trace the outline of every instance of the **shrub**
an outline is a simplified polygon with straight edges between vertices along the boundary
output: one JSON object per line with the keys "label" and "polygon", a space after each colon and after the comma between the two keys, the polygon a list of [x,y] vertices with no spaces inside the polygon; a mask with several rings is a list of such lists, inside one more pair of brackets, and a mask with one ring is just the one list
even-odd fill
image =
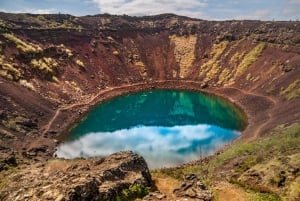
{"label": "shrub", "polygon": [[297,98],[300,94],[300,79],[296,80],[292,83],[284,90],[281,91],[281,95],[283,95],[289,100],[291,100]]}
{"label": "shrub", "polygon": [[0,75],[1,75],[6,78],[14,81],[18,81],[19,80],[21,76],[21,72],[13,66],[11,64],[7,63],[2,63],[2,59],[0,65]]}
{"label": "shrub", "polygon": [[26,80],[23,80],[23,79],[19,81],[20,85],[30,90],[35,91],[36,90],[34,86],[31,84],[33,83],[31,83]]}
{"label": "shrub", "polygon": [[83,62],[81,60],[77,59],[75,60],[77,61],[75,61],[78,66],[84,68],[85,68],[85,66]]}
{"label": "shrub", "polygon": [[62,51],[64,51],[67,55],[68,57],[72,57],[73,55],[72,51],[64,46],[64,44],[60,44],[58,47],[62,49]]}
{"label": "shrub", "polygon": [[245,70],[253,63],[256,61],[261,54],[265,47],[266,46],[264,42],[261,42],[253,48],[250,52],[246,54],[241,62],[237,68],[236,75],[237,76],[238,76],[242,75]]}
{"label": "shrub", "polygon": [[55,72],[57,65],[58,65],[56,61],[51,58],[47,57],[43,57],[43,58],[36,60],[38,59],[32,59],[31,61],[31,65],[44,75],[47,78],[51,80]]}
{"label": "shrub", "polygon": [[42,48],[37,45],[32,44],[30,43],[28,44],[20,39],[14,35],[9,33],[6,33],[2,35],[4,36],[4,37],[15,44],[17,48],[18,49],[25,53],[37,53],[42,52]]}
{"label": "shrub", "polygon": [[145,187],[138,184],[133,184],[129,186],[128,189],[123,189],[121,193],[117,196],[116,201],[120,200],[121,201],[125,200],[130,201],[138,199],[136,198],[141,198],[145,196],[149,193],[150,189],[149,187]]}
{"label": "shrub", "polygon": [[259,193],[255,192],[257,193],[253,193],[250,199],[250,201],[282,201],[282,200],[278,195],[270,193]]}
{"label": "shrub", "polygon": [[220,62],[219,60],[221,56],[227,47],[229,43],[228,41],[222,41],[222,42],[218,44],[214,44],[211,50],[210,56],[213,57],[201,66],[201,71],[207,73],[206,76],[205,81],[207,81],[211,80],[214,76],[220,69]]}

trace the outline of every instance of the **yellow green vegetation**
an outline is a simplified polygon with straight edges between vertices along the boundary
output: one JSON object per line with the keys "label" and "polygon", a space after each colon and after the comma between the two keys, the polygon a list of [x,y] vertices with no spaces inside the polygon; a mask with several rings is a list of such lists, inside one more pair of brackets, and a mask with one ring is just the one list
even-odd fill
{"label": "yellow green vegetation", "polygon": [[8,28],[11,27],[11,24],[6,21],[5,21],[1,19],[0,20],[0,33],[4,33],[8,31]]}
{"label": "yellow green vegetation", "polygon": [[6,138],[11,139],[15,138],[15,134],[14,136],[11,132],[0,128],[0,137],[1,139]]}
{"label": "yellow green vegetation", "polygon": [[299,79],[297,80],[296,80],[292,83],[285,89],[281,91],[281,95],[283,95],[289,100],[295,99],[295,98],[299,97],[300,93],[300,79]]}
{"label": "yellow green vegetation", "polygon": [[10,130],[19,132],[27,135],[31,134],[33,134],[29,132],[27,127],[22,124],[22,122],[27,122],[28,120],[28,119],[22,116],[18,116],[8,115],[8,117],[7,118],[2,120],[1,122],[4,127]]}
{"label": "yellow green vegetation", "polygon": [[237,48],[246,38],[247,37],[243,37],[243,38],[237,41],[233,42],[231,42],[229,47],[227,51],[221,56],[224,58],[226,58],[232,51],[236,52],[235,48]]}
{"label": "yellow green vegetation", "polygon": [[82,92],[81,88],[78,86],[76,82],[72,81],[65,81],[66,84],[71,88],[77,92]]}
{"label": "yellow green vegetation", "polygon": [[225,81],[228,81],[231,74],[231,72],[228,68],[224,68],[220,75],[219,76],[218,81],[219,79],[218,83],[220,84]]}
{"label": "yellow green vegetation", "polygon": [[59,83],[59,79],[55,76],[53,74],[52,79],[52,81],[56,83]]}
{"label": "yellow green vegetation", "polygon": [[46,21],[46,18],[42,15],[38,15],[36,18],[40,21]]}
{"label": "yellow green vegetation", "polygon": [[5,64],[4,59],[3,57],[5,56],[0,56],[0,75],[6,78],[7,79],[15,81],[18,81],[19,80],[21,76],[21,72],[12,65],[8,63],[6,63]]}
{"label": "yellow green vegetation", "polygon": [[221,68],[220,63],[220,58],[222,54],[228,45],[230,43],[227,41],[222,41],[222,42],[218,44],[214,44],[212,48],[210,53],[211,59],[209,60],[201,66],[200,70],[201,72],[201,74],[206,73],[205,81],[209,81],[210,80],[214,77],[216,73],[218,73]]}
{"label": "yellow green vegetation", "polygon": [[187,75],[189,69],[192,65],[195,59],[195,47],[197,40],[197,35],[192,35],[185,37],[180,37],[175,35],[171,35],[173,36],[170,36],[170,41],[174,46],[174,56],[177,63],[179,64],[180,68],[180,77],[183,78]]}
{"label": "yellow green vegetation", "polygon": [[37,45],[31,43],[27,43],[17,37],[14,34],[6,33],[2,35],[4,36],[4,37],[15,44],[17,48],[18,49],[25,53],[37,53],[42,52],[42,48]]}
{"label": "yellow green vegetation", "polygon": [[131,53],[132,54],[128,55],[129,61],[133,63],[133,64],[139,68],[139,73],[140,71],[141,76],[146,77],[147,75],[147,74],[146,70],[145,65],[142,60],[141,60],[139,51],[134,41],[134,40],[131,39],[130,41],[130,45]]}
{"label": "yellow green vegetation", "polygon": [[165,174],[180,180],[183,173],[196,173],[208,184],[212,183],[217,176],[220,170],[225,171],[224,167],[228,167],[227,177],[226,179],[230,182],[238,184],[246,190],[250,190],[253,198],[252,200],[265,200],[259,198],[272,198],[272,200],[283,200],[296,201],[300,195],[300,188],[299,184],[300,178],[300,172],[298,168],[300,167],[300,132],[299,134],[300,126],[299,122],[288,126],[282,125],[278,126],[269,133],[268,137],[248,143],[237,142],[220,154],[215,156],[207,163],[200,165],[191,165],[180,168],[172,169],[165,169],[157,170],[156,173]]}
{"label": "yellow green vegetation", "polygon": [[134,201],[141,200],[141,198],[142,198],[149,193],[150,189],[149,187],[144,187],[138,184],[133,184],[129,186],[128,189],[123,189],[120,194],[120,196],[119,194],[115,200],[116,201],[124,201],[122,200]]}
{"label": "yellow green vegetation", "polygon": [[83,62],[79,59],[76,59],[75,62],[79,67],[84,68],[85,68],[85,66]]}
{"label": "yellow green vegetation", "polygon": [[262,193],[250,191],[250,193],[251,193],[249,197],[250,201],[282,201],[284,200],[275,194],[269,193]]}
{"label": "yellow green vegetation", "polygon": [[27,80],[21,79],[20,81],[19,79],[19,84],[24,87],[30,90],[35,91],[35,88],[32,83],[28,82]]}
{"label": "yellow green vegetation", "polygon": [[256,76],[256,78],[254,75],[253,77],[251,73],[248,73],[246,77],[246,80],[249,81],[255,82],[259,80],[260,78],[260,76]]}
{"label": "yellow green vegetation", "polygon": [[233,64],[237,64],[246,54],[246,52],[244,51],[240,53],[238,52],[237,52],[231,57],[230,62]]}
{"label": "yellow green vegetation", "polygon": [[[300,173],[293,173],[290,168],[300,167],[300,155],[299,153],[300,149],[299,145],[300,141],[300,124],[295,124],[288,126],[279,126],[274,129],[269,137],[256,141],[247,144],[237,143],[227,150],[218,156],[208,164],[207,168],[212,174],[214,170],[223,166],[233,159],[239,157],[239,164],[233,168],[234,174],[240,175],[236,182],[247,188],[249,188],[259,192],[265,192],[274,193],[280,195],[281,197],[288,198],[287,200],[296,200],[295,195],[300,196],[300,188],[295,188],[295,182],[300,179]],[[250,176],[252,175],[259,175],[260,180],[256,181],[260,184],[256,186],[256,182],[250,182],[258,178]]]}
{"label": "yellow green vegetation", "polygon": [[247,73],[246,79],[248,82],[251,78],[251,73],[249,73],[248,75]]}
{"label": "yellow green vegetation", "polygon": [[138,66],[140,68],[140,72],[143,77],[146,77],[147,76],[146,67],[145,69],[145,64],[139,59],[140,60],[136,60],[132,63],[134,63],[134,65]]}
{"label": "yellow green vegetation", "polygon": [[[266,45],[264,42],[262,42],[257,45],[248,53],[244,56],[242,61],[241,62],[238,66],[236,72],[236,76],[238,76],[242,75],[247,68],[258,59],[259,55],[260,56]],[[234,58],[233,60],[235,60]]]}
{"label": "yellow green vegetation", "polygon": [[35,18],[40,22],[38,23],[44,27],[42,28],[55,29],[76,29],[80,31],[81,31],[82,27],[81,26],[76,24],[77,18],[73,18],[65,19],[61,22],[56,21],[52,19],[48,19],[44,16],[43,15],[39,15]]}
{"label": "yellow green vegetation", "polygon": [[[238,62],[244,57],[245,53],[245,52],[240,53],[235,50],[245,39],[245,37],[243,37],[243,38],[237,41],[230,45],[227,51],[223,54],[222,54],[221,58],[218,59],[220,60],[226,58],[233,50],[235,53],[230,59],[230,63],[234,65],[232,66],[235,67]],[[234,71],[232,70],[234,69],[224,68],[222,72],[220,74],[218,80],[218,84],[221,84],[225,82],[225,84],[229,84],[233,83],[228,82],[233,75]]]}
{"label": "yellow green vegetation", "polygon": [[9,186],[9,182],[10,182],[8,178],[9,175],[16,174],[19,172],[19,169],[15,167],[8,167],[10,168],[6,171],[2,171],[0,175],[0,200],[4,200],[4,198],[7,192],[6,191],[7,186]]}
{"label": "yellow green vegetation", "polygon": [[72,57],[73,55],[72,51],[64,46],[64,44],[60,44],[58,47],[62,49],[67,55],[68,57]]}
{"label": "yellow green vegetation", "polygon": [[54,77],[55,71],[58,64],[57,63],[54,59],[47,57],[42,57],[44,58],[36,59],[32,59],[31,61],[31,65],[35,68],[37,69],[44,75],[49,79],[53,79]]}

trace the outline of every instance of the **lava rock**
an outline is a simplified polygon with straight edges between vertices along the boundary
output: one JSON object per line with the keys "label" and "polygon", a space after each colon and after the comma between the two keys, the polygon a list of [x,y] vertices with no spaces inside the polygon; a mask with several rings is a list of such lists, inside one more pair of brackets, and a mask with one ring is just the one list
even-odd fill
{"label": "lava rock", "polygon": [[[144,159],[140,156],[130,151],[125,151],[116,153],[104,158],[96,158],[69,160],[59,159],[55,159],[43,165],[38,165],[39,161],[34,167],[30,166],[22,168],[18,174],[18,179],[13,180],[7,187],[7,192],[13,192],[6,195],[6,200],[25,200],[29,197],[32,198],[36,197],[40,200],[88,201],[105,200],[116,200],[118,195],[125,189],[127,189],[132,185],[138,184],[142,187],[152,187],[152,179],[147,165]],[[27,189],[31,189],[29,193]]]}
{"label": "lava rock", "polygon": [[189,174],[184,176],[184,181],[179,188],[174,190],[174,194],[178,197],[190,198],[202,201],[211,201],[213,197],[212,194],[204,184],[198,179],[197,175],[193,174]]}
{"label": "lava rock", "polygon": [[13,152],[6,154],[2,154],[1,158],[2,158],[4,159],[0,160],[0,171],[6,170],[10,168],[8,167],[16,167],[18,165],[17,162],[16,157],[14,152]]}
{"label": "lava rock", "polygon": [[158,191],[154,191],[156,192],[150,192],[148,195],[143,198],[143,201],[151,201],[162,200],[167,197],[166,196],[166,195]]}

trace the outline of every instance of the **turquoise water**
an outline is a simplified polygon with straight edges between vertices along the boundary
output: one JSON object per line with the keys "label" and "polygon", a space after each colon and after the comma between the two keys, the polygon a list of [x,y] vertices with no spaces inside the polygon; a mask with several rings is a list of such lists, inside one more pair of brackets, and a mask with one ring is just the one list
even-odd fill
{"label": "turquoise water", "polygon": [[217,97],[197,92],[174,90],[153,90],[131,94],[115,98],[100,105],[91,110],[83,120],[65,137],[64,141],[57,149],[56,153],[58,157],[69,158],[99,156],[105,156],[118,151],[127,150],[132,150],[145,158],[150,168],[167,167],[190,161],[212,153],[225,144],[231,141],[239,136],[240,132],[246,125],[242,112],[228,102]]}

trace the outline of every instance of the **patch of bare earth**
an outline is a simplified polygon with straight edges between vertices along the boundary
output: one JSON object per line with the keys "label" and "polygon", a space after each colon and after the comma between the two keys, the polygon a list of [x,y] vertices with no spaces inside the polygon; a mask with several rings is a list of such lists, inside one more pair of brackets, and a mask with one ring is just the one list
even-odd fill
{"label": "patch of bare earth", "polygon": [[249,199],[247,193],[243,189],[239,187],[224,181],[222,182],[220,182],[215,185],[216,196],[216,200],[221,201],[249,201]]}
{"label": "patch of bare earth", "polygon": [[175,199],[177,197],[173,194],[173,190],[177,188],[180,184],[180,182],[174,178],[163,175],[152,175],[152,178],[154,182],[156,187],[162,194],[166,195],[166,198],[163,200],[170,200],[170,201]]}

